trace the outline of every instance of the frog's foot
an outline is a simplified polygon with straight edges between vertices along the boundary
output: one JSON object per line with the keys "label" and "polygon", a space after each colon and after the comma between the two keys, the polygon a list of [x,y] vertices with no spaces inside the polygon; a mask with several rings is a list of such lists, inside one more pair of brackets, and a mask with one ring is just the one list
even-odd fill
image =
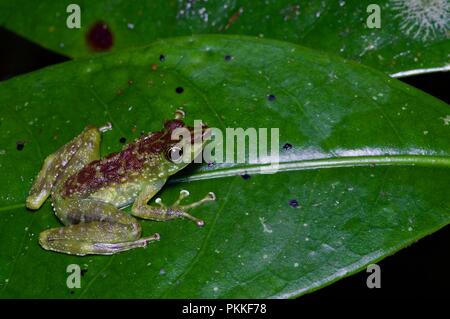
{"label": "frog's foot", "polygon": [[153,241],[157,241],[160,239],[160,235],[156,232],[154,235],[137,240],[129,242],[113,243],[93,243],[93,247],[95,251],[94,254],[100,254],[99,251],[101,251],[101,254],[114,254],[114,253],[128,250],[141,247],[146,247],[149,242]]}
{"label": "frog's foot", "polygon": [[163,221],[180,218],[185,218],[193,221],[200,227],[204,225],[204,221],[189,214],[188,211],[191,209],[199,206],[206,202],[213,201],[217,198],[213,192],[208,193],[203,199],[193,203],[185,205],[181,205],[182,200],[189,196],[189,192],[185,190],[180,191],[179,198],[169,207],[163,204],[162,200],[158,197],[155,201],[158,207],[147,205],[147,202],[155,192],[150,188],[143,191],[138,197],[134,203],[132,209],[132,215],[145,219]]}
{"label": "frog's foot", "polygon": [[[217,198],[213,192],[209,192],[205,197],[198,201],[187,205],[180,205],[183,199],[187,198],[191,194],[186,190],[181,190],[178,198],[172,205],[169,209],[173,213],[181,217],[189,219],[193,221],[200,227],[204,226],[204,221],[193,216],[186,212],[191,209],[199,206],[206,202],[213,201]],[[160,205],[163,203],[159,197],[155,202]]]}
{"label": "frog's foot", "polygon": [[140,238],[140,227],[115,223],[103,222],[93,221],[95,222],[83,223],[45,230],[39,235],[39,243],[45,249],[63,253],[83,256],[91,254],[110,255],[120,252],[140,247],[145,247],[149,242],[159,240],[161,236],[157,233],[148,237]]}

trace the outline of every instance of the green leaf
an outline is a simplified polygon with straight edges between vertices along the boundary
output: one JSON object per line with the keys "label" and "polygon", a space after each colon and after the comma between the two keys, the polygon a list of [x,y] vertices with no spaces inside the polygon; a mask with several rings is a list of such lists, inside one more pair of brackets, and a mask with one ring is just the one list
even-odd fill
{"label": "green leaf", "polygon": [[[99,21],[105,22],[113,36],[112,50],[141,46],[152,42],[156,39],[183,35],[217,33],[252,35],[288,41],[342,56],[368,65],[394,76],[422,73],[449,69],[448,54],[450,47],[448,22],[450,18],[450,6],[447,0],[384,0],[375,2],[380,6],[381,28],[368,28],[366,22],[373,10],[368,7],[372,0],[354,1],[336,0],[314,1],[292,1],[288,0],[266,1],[235,0],[219,1],[198,0],[132,1],[125,0],[107,1],[78,0],[81,10],[81,29],[69,29],[66,25],[67,16],[66,8],[71,1],[60,1],[44,0],[33,2],[26,0],[0,0],[0,24],[48,48],[72,57],[85,56],[93,52],[92,47],[86,39],[90,29]],[[108,39],[101,35],[98,40],[105,44],[104,48],[108,48]]]}
{"label": "green leaf", "polygon": [[[200,36],[166,40],[138,49],[66,63],[0,83],[0,164],[2,175],[0,189],[0,297],[292,297],[313,291],[360,270],[448,224],[450,220],[450,138],[450,110],[447,104],[372,69],[287,43],[237,36]],[[137,249],[112,256],[76,257],[45,251],[38,245],[37,238],[41,231],[59,224],[48,203],[36,213],[24,209],[25,197],[45,157],[77,134],[88,124],[101,125],[110,120],[115,128],[103,135],[102,154],[121,149],[120,138],[134,139],[143,131],[159,130],[164,120],[172,117],[176,108],[181,106],[186,110],[188,123],[200,118],[211,127],[279,128],[281,161],[278,173],[261,175],[260,164],[194,165],[170,181],[159,195],[169,204],[181,189],[189,189],[192,201],[211,191],[216,192],[218,200],[192,212],[206,220],[205,228],[200,229],[190,222],[182,220],[163,223],[142,221],[144,234],[160,232],[162,240],[144,249]],[[68,289],[66,267],[70,264],[78,264],[87,271],[82,278],[81,289]],[[181,86],[185,91],[179,95],[175,89]],[[16,145],[18,141],[25,144],[22,150]]]}

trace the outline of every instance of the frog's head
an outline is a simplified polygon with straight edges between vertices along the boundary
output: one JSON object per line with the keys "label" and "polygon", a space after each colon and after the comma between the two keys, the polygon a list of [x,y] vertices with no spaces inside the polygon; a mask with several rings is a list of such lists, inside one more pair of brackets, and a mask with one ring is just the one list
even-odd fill
{"label": "frog's head", "polygon": [[184,168],[195,159],[201,155],[204,147],[208,141],[211,134],[211,129],[204,125],[196,127],[192,127],[188,126],[183,122],[184,112],[177,110],[175,117],[175,119],[169,120],[164,123],[164,134],[168,137],[162,151],[163,162],[165,160],[164,170],[169,177]]}

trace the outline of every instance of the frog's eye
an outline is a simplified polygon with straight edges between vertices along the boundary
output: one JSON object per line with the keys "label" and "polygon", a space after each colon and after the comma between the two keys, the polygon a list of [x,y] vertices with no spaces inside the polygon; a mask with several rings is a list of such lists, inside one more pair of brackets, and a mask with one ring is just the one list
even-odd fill
{"label": "frog's eye", "polygon": [[179,163],[181,160],[183,156],[183,151],[181,147],[177,146],[173,146],[169,148],[168,148],[165,154],[167,159],[172,162],[175,163]]}

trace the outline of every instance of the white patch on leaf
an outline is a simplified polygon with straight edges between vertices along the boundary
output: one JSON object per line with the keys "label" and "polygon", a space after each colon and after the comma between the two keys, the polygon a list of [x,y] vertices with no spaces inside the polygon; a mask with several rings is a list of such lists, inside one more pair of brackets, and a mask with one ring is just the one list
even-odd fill
{"label": "white patch on leaf", "polygon": [[439,35],[443,35],[448,39],[450,14],[450,2],[447,0],[391,0],[391,7],[395,13],[395,17],[400,19],[400,29],[407,35],[419,40],[425,41],[434,39]]}

